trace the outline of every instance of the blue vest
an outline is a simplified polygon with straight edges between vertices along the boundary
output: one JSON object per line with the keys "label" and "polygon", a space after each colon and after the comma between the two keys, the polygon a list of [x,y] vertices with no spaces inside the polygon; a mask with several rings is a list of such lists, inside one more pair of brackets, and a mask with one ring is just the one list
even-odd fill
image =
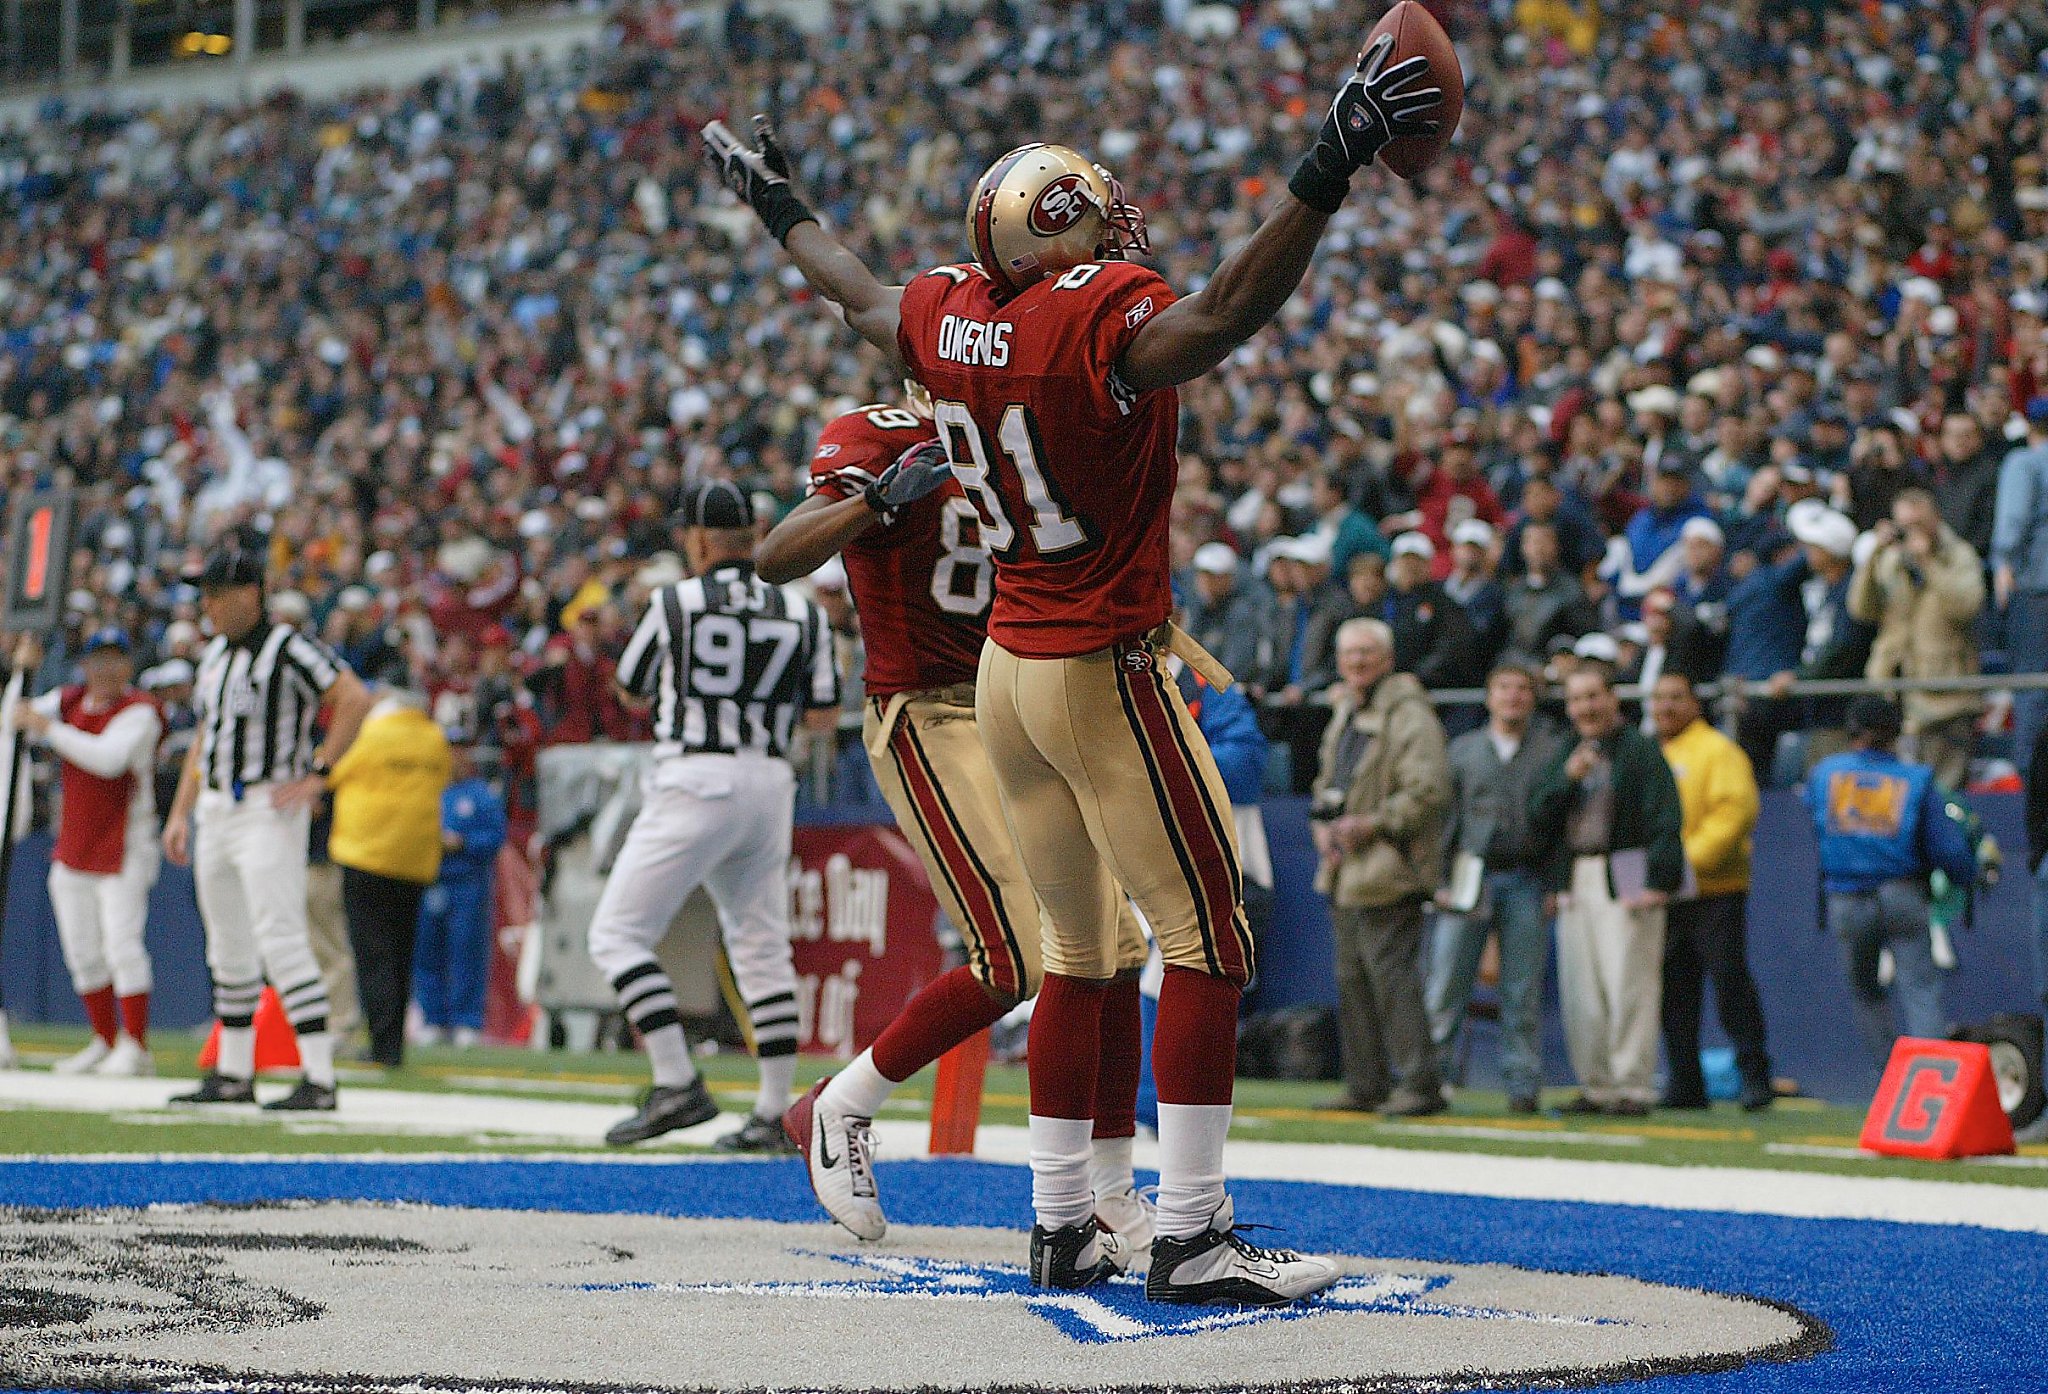
{"label": "blue vest", "polygon": [[1887,752],[1866,750],[1842,753],[1820,762],[1808,776],[1806,797],[1817,830],[1823,883],[1829,892],[1867,892],[1890,880],[1923,878],[1938,866],[1963,885],[1975,880],[1975,855],[1960,824],[1946,813],[1947,796],[1935,785],[1930,767],[1908,763]]}

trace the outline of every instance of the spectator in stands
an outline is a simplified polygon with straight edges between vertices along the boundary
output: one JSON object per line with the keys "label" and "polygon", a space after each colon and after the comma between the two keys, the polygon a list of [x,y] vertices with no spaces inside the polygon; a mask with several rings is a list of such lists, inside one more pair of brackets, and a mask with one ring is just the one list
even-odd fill
{"label": "spectator in stands", "polygon": [[1880,420],[1861,428],[1852,447],[1850,468],[1836,476],[1833,497],[1835,506],[1849,516],[1862,533],[1891,517],[1892,503],[1901,490],[1922,481],[1922,475],[1910,464],[1898,426],[1889,420]]}
{"label": "spectator in stands", "polygon": [[441,798],[452,774],[448,742],[426,713],[424,697],[403,690],[386,692],[364,721],[360,734],[326,779],[335,807],[328,854],[341,871],[342,895],[364,1019],[370,1034],[369,1062],[394,1069],[403,1063],[405,1017],[412,986],[415,940],[423,897],[438,875],[442,853]]}
{"label": "spectator in stands", "polygon": [[[1865,695],[1852,700],[1847,720],[1852,749],[1819,763],[1809,777],[1805,796],[1819,840],[1819,857],[1829,928],[1840,941],[1859,1024],[1874,1063],[1882,1068],[1900,1031],[1893,1028],[1893,1007],[1904,1035],[1942,1039],[1949,1031],[1941,978],[1932,950],[1927,877],[1938,867],[1959,884],[1972,884],[1976,873],[1975,853],[1959,821],[1948,816],[1931,768],[1901,760],[1894,751],[1903,725],[1898,707],[1883,697]],[[1893,966],[1888,986],[1879,959],[1888,952]]]}
{"label": "spectator in stands", "polygon": [[[1799,591],[1807,622],[1799,666],[1793,673],[1774,676],[1772,696],[1783,697],[1796,680],[1841,680],[1862,677],[1870,655],[1875,629],[1854,614],[1849,599],[1857,532],[1846,516],[1816,501],[1793,506],[1787,521],[1803,548],[1808,573]],[[1803,703],[1807,767],[1844,747],[1845,700],[1823,696]]]}
{"label": "spectator in stands", "polygon": [[2000,464],[1999,456],[1988,447],[1984,427],[1971,415],[1958,411],[1945,416],[1941,425],[1938,454],[1933,476],[1933,490],[1941,516],[1949,521],[1959,536],[1981,557],[1992,554]]}
{"label": "spectator in stands", "polygon": [[1774,1096],[1761,1001],[1746,958],[1746,924],[1753,834],[1761,805],[1750,763],[1739,747],[1707,722],[1690,678],[1673,671],[1656,679],[1649,704],[1654,731],[1678,789],[1689,892],[1669,904],[1662,975],[1662,1024],[1668,1076],[1661,1107],[1704,1110],[1710,1102],[1700,1059],[1699,1029],[1706,980],[1711,977],[1721,1025],[1735,1047],[1742,1108],[1753,1111],[1771,1106]]}
{"label": "spectator in stands", "polygon": [[1529,565],[1521,539],[1529,525],[1549,524],[1557,544],[1556,567],[1575,580],[1602,557],[1605,545],[1597,525],[1580,505],[1571,501],[1553,476],[1547,473],[1532,475],[1523,486],[1520,515],[1509,536],[1506,570],[1517,576]]}
{"label": "spectator in stands", "polygon": [[1531,825],[1548,831],[1548,887],[1558,895],[1557,935],[1559,987],[1569,1056],[1581,1090],[1564,1111],[1642,1117],[1658,1097],[1655,1085],[1667,903],[1683,883],[1682,813],[1673,776],[1655,742],[1624,722],[1610,673],[1600,664],[1582,664],[1567,681],[1567,711],[1577,742],[1565,740],[1534,786]]}
{"label": "spectator in stands", "polygon": [[1672,584],[1685,559],[1679,543],[1686,522],[1708,516],[1705,504],[1692,490],[1690,473],[1681,457],[1671,455],[1661,459],[1650,475],[1650,500],[1630,519],[1624,537],[1611,546],[1601,574],[1612,583],[1624,619],[1638,618],[1641,597],[1657,587]]}
{"label": "spectator in stands", "polygon": [[1234,675],[1249,681],[1256,676],[1260,643],[1271,627],[1271,595],[1261,586],[1243,581],[1240,557],[1226,542],[1208,542],[1197,549],[1193,557],[1192,578],[1184,606],[1187,630]]}
{"label": "spectator in stands", "polygon": [[1348,622],[1337,634],[1340,673],[1312,796],[1312,828],[1320,862],[1317,887],[1331,899],[1346,1093],[1335,1106],[1408,1117],[1437,1113],[1446,1108],[1422,996],[1423,907],[1440,882],[1449,781],[1443,730],[1418,681],[1394,669],[1394,635],[1382,621],[1363,617]]}
{"label": "spectator in stands", "polygon": [[1598,617],[1577,577],[1561,568],[1557,525],[1551,521],[1530,519],[1521,524],[1520,543],[1526,564],[1523,573],[1508,583],[1502,600],[1507,626],[1507,652],[1527,659],[1539,659],[1548,653],[1553,639],[1574,639],[1598,626]]}
{"label": "spectator in stands", "polygon": [[[1848,599],[1852,616],[1878,629],[1864,672],[1871,680],[1954,678],[1979,672],[1976,623],[1985,599],[1983,565],[1977,553],[1940,517],[1931,491],[1915,485],[1897,495],[1891,518],[1880,523],[1871,536],[1873,547],[1855,572]],[[1903,699],[1903,728],[1918,762],[1931,766],[1944,788],[1964,790],[1983,701],[1977,692],[1908,692]]]}
{"label": "spectator in stands", "polygon": [[1452,688],[1478,682],[1471,672],[1476,641],[1461,608],[1430,577],[1436,550],[1429,538],[1418,532],[1406,532],[1395,538],[1388,573],[1391,584],[1386,602],[1387,620],[1395,637],[1397,669],[1414,674],[1426,688]]}
{"label": "spectator in stands", "polygon": [[1498,535],[1491,525],[1476,518],[1460,523],[1453,531],[1453,563],[1451,575],[1443,583],[1445,594],[1461,608],[1472,631],[1472,662],[1475,667],[1482,663],[1489,666],[1506,645],[1507,633],[1504,592],[1495,576]]}
{"label": "spectator in stands", "polygon": [[1428,977],[1427,1004],[1440,1073],[1458,1080],[1457,1055],[1474,982],[1488,937],[1497,939],[1502,1047],[1501,1067],[1510,1112],[1535,1113],[1542,1081],[1541,1029],[1543,981],[1549,953],[1544,905],[1544,848],[1529,818],[1534,782],[1557,754],[1564,737],[1535,710],[1541,674],[1518,660],[1497,663],[1486,681],[1487,726],[1460,736],[1448,746],[1451,795],[1446,841],[1450,854],[1446,884],[1434,897],[1438,915]]}
{"label": "spectator in stands", "polygon": [[483,1030],[491,946],[495,863],[507,833],[505,803],[477,772],[471,747],[455,744],[451,749],[450,783],[441,796],[441,861],[437,879],[422,901],[413,964],[413,991],[421,1016],[420,1042],[466,1048],[477,1043]]}
{"label": "spectator in stands", "polygon": [[1269,550],[1264,580],[1273,597],[1273,605],[1265,612],[1269,627],[1260,637],[1251,685],[1253,695],[1289,706],[1299,703],[1302,652],[1312,615],[1322,597],[1311,592],[1308,569],[1302,564],[1298,539],[1290,536],[1277,539]]}
{"label": "spectator in stands", "polygon": [[1314,533],[1329,546],[1329,571],[1338,578],[1347,575],[1351,559],[1362,552],[1370,551],[1386,556],[1387,544],[1378,527],[1349,501],[1344,480],[1331,468],[1321,468],[1311,472],[1312,508],[1315,518]]}
{"label": "spectator in stands", "polygon": [[[2027,403],[2027,441],[2006,455],[2000,469],[1991,560],[1995,603],[2005,611],[2006,650],[2011,669],[2017,673],[2048,673],[2048,395],[2039,395]],[[2048,695],[2037,689],[2018,692],[2014,706],[2014,750],[2016,763],[2034,750],[2039,733],[2048,725]],[[2048,383],[2037,382],[2036,389],[2048,389]]]}

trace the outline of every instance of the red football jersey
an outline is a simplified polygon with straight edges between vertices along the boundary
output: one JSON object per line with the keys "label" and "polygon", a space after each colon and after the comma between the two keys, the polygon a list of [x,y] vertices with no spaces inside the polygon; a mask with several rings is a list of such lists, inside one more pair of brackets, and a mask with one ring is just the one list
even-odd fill
{"label": "red football jersey", "polygon": [[[992,572],[974,509],[956,486],[948,485],[900,512],[891,524],[874,529],[847,545],[842,555],[866,651],[865,690],[879,696],[973,681],[983,645],[992,590]],[[873,405],[842,415],[824,427],[811,461],[811,490],[834,499],[856,496],[905,450],[934,438],[933,425],[903,407]]]}
{"label": "red football jersey", "polygon": [[907,370],[932,393],[938,427],[959,481],[982,515],[982,536],[996,562],[996,592],[988,634],[1012,654],[1041,658],[1088,654],[1149,631],[1170,616],[1169,507],[1177,476],[1178,394],[1171,388],[1135,395],[1118,380],[1114,368],[1138,330],[1176,298],[1160,276],[1137,264],[1112,261],[1078,265],[1003,302],[977,266],[943,266],[913,279],[901,299],[898,344]]}

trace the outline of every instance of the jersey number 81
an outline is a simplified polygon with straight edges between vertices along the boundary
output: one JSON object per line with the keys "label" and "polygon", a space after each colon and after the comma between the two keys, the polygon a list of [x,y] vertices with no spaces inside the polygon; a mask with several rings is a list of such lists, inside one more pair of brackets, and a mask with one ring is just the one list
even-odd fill
{"label": "jersey number 81", "polygon": [[[1065,510],[1047,482],[1041,462],[1042,450],[1035,421],[1026,405],[1013,403],[1004,408],[996,440],[1016,471],[1030,517],[1028,529],[1031,542],[1039,558],[1049,560],[1086,550],[1096,541],[1082,521]],[[982,540],[995,559],[1006,562],[1016,555],[1018,532],[1003,506],[991,476],[990,461],[981,430],[964,403],[940,400],[934,402],[934,418],[953,468],[953,476],[975,507],[981,522]]]}

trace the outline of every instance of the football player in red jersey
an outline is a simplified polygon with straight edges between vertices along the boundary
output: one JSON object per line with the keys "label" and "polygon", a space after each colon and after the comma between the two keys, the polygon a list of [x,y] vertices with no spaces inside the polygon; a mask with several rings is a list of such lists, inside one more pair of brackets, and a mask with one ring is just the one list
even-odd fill
{"label": "football player in red jersey", "polygon": [[[812,456],[810,494],[757,548],[757,574],[778,585],[808,573],[837,553],[843,557],[866,648],[864,738],[878,783],[967,947],[967,962],[924,987],[860,1057],[791,1106],[784,1129],[805,1155],[814,1191],[831,1216],[862,1239],[879,1239],[887,1228],[872,1167],[871,1117],[898,1084],[1038,991],[1042,972],[1041,910],[1007,826],[975,718],[974,686],[992,592],[992,569],[973,506],[955,485],[920,390],[911,391],[911,408],[875,404],[844,414],[824,427]],[[1150,1207],[1137,1196],[1131,1170],[1141,1026],[1137,979],[1148,952],[1142,932],[1127,907],[1120,917],[1117,968],[1105,1026],[1123,1070],[1100,1081],[1089,1177],[1106,1254],[1120,1269],[1143,1257],[1152,1236]]]}
{"label": "football player in red jersey", "polygon": [[703,133],[723,176],[853,329],[931,391],[939,434],[996,562],[996,593],[977,683],[977,717],[1028,875],[1050,914],[1045,980],[1031,1030],[1032,1279],[1044,1286],[1077,1288],[1107,1276],[1087,1175],[1119,884],[1149,920],[1167,964],[1153,1051],[1160,1106],[1160,1185],[1147,1293],[1156,1301],[1280,1304],[1328,1287],[1338,1272],[1327,1260],[1254,1246],[1237,1232],[1221,1161],[1230,1121],[1237,1005],[1252,966],[1227,798],[1214,762],[1158,658],[1164,642],[1207,660],[1169,625],[1167,519],[1175,475],[1176,386],[1209,370],[1267,323],[1294,292],[1352,179],[1392,138],[1433,133],[1442,96],[1423,57],[1390,65],[1391,37],[1362,52],[1275,210],[1195,295],[1177,301],[1161,277],[1122,258],[1147,249],[1142,216],[1108,174],[1064,146],[1024,145],[985,172],[967,211],[975,263],[935,268],[902,287],[885,286],[825,230],[768,158],[714,121]]}

